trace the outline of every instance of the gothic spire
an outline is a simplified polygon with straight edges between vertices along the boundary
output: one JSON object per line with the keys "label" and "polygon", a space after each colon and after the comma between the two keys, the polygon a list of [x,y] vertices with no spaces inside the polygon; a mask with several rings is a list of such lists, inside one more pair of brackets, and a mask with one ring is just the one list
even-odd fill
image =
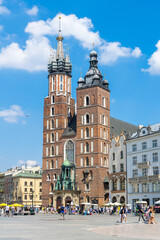
{"label": "gothic spire", "polygon": [[59,16],[59,30],[58,37],[55,39],[58,41],[57,46],[56,59],[59,60],[63,60],[64,58],[63,43],[62,44],[63,38],[61,32],[61,16]]}

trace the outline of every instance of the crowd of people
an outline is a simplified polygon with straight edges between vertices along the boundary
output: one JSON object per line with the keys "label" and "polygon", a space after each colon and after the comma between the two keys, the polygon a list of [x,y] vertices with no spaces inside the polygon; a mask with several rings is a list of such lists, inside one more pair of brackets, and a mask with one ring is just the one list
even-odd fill
{"label": "crowd of people", "polygon": [[[50,208],[42,208],[42,213],[46,213],[60,214],[63,221],[65,218],[65,214],[74,215],[74,214],[91,215],[97,213],[97,214],[118,215],[119,213],[119,219],[116,221],[119,223],[127,223],[127,213],[131,213],[131,209],[127,207],[125,206],[127,205],[119,206],[107,206],[95,207],[91,206],[86,208],[79,208],[79,206],[73,206],[69,205],[65,208],[63,204],[58,208],[57,212],[54,207]],[[155,213],[152,205],[145,208],[142,206],[144,205],[138,204],[134,215],[138,215],[138,223],[142,223],[141,222],[142,219],[144,223],[150,224],[157,223],[155,219]],[[23,214],[25,209],[20,207],[16,208],[13,206],[9,207],[8,205],[0,209],[0,216],[8,217],[10,216],[14,217],[13,216],[18,213],[22,213]],[[40,209],[36,208],[33,210],[37,213],[41,212],[40,211]]]}

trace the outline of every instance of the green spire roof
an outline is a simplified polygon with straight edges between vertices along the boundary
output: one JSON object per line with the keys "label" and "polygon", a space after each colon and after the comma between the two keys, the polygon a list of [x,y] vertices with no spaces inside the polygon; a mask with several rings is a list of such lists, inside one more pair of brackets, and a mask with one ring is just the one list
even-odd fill
{"label": "green spire roof", "polygon": [[62,165],[65,166],[70,166],[71,165],[69,161],[66,159]]}

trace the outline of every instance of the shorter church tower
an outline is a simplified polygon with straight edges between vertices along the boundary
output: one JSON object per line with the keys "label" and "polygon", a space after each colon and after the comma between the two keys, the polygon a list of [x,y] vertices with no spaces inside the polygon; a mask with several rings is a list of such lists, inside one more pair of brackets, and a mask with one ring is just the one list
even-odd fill
{"label": "shorter church tower", "polygon": [[109,147],[110,133],[110,91],[108,87],[108,80],[103,80],[103,76],[98,68],[97,52],[93,49],[90,54],[90,65],[89,69],[84,78],[80,78],[78,82],[77,95],[77,136],[76,147],[77,151],[76,166],[76,181],[78,182],[81,193],[81,202],[85,202],[96,203],[100,205],[109,197],[109,189],[105,189],[106,183],[105,183],[108,172]]}

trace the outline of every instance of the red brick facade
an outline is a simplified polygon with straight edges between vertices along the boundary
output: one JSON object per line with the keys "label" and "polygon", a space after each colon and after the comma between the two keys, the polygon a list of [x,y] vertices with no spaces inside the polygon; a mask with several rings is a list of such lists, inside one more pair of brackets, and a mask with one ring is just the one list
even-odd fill
{"label": "red brick facade", "polygon": [[[76,174],[75,178],[77,189],[81,190],[80,202],[87,202],[103,204],[106,197],[105,195],[104,180],[108,173],[108,167],[110,131],[110,91],[101,84],[88,85],[77,88],[77,114],[75,117],[75,100],[71,98],[71,74],[61,72],[49,73],[49,94],[44,100],[43,146],[43,159],[42,190],[42,206],[48,206],[52,204],[54,196],[52,195],[51,186],[51,182],[55,187],[55,184],[57,177],[60,173],[61,166],[67,155],[66,144],[70,139],[74,144],[74,162],[76,166]],[[70,126],[70,122],[71,124],[74,118],[76,122],[74,131]],[[67,130],[67,134],[63,133]],[[93,55],[93,60],[97,63],[94,59]]]}

